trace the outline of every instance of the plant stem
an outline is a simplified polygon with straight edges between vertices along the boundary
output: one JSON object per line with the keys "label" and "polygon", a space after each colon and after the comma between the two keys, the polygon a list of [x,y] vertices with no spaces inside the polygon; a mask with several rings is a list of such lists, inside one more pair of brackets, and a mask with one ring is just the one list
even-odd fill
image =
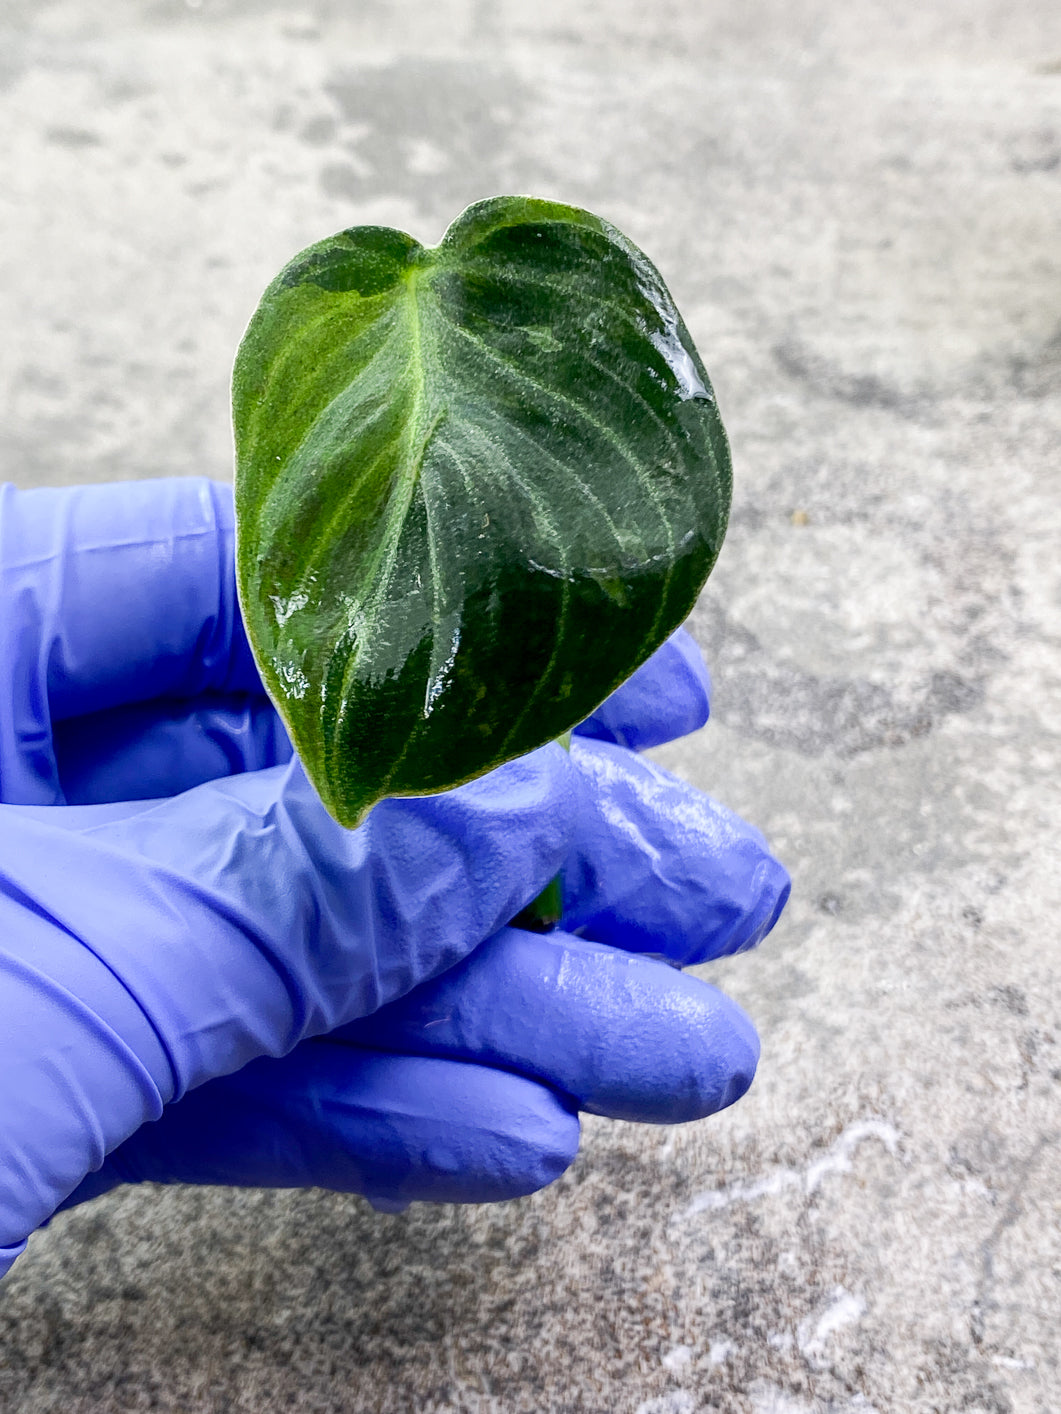
{"label": "plant stem", "polygon": [[[519,912],[511,921],[510,926],[541,933],[552,931],[560,923],[563,913],[563,897],[562,874],[557,874],[533,901]],[[562,734],[557,740],[565,750],[570,750],[571,731]]]}

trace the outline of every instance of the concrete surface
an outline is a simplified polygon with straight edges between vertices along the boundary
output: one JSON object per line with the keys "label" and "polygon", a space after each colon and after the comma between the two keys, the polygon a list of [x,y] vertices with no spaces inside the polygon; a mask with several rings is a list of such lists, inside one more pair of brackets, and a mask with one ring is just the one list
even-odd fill
{"label": "concrete surface", "polygon": [[1061,1410],[1061,954],[1058,943],[1061,324],[1061,14],[1055,0],[785,0],[598,0],[240,3],[235,0],[5,0],[0,10],[0,456],[4,475],[23,484],[230,470],[226,377],[243,322],[272,273],[302,244],[349,223],[384,220],[434,240],[463,203],[498,191],[527,190],[587,204],[631,232],[663,269],[711,369],[736,450],[737,500],[731,536],[694,624],[717,672],[716,722],[660,758],[762,824],[796,876],[788,918],[758,955],[712,969],[762,1026],[763,1066],[749,1098],[718,1120],[670,1132],[589,1122],[579,1163],[553,1190],[508,1207],[377,1216],[359,1201],[323,1195],[144,1190],[116,1195],[57,1221],[0,1289],[0,1407],[5,1411],[316,1411],[445,1414],[651,1414],[942,1411],[1011,1414]]}

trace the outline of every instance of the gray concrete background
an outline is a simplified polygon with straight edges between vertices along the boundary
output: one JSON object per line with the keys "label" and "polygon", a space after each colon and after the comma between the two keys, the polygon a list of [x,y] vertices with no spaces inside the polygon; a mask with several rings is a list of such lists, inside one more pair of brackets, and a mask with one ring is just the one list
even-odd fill
{"label": "gray concrete background", "polygon": [[200,472],[228,476],[227,377],[241,329],[267,279],[299,247],[350,222],[386,221],[431,241],[468,200],[517,189],[584,203],[629,231],[662,268],[711,370],[736,451],[733,531],[693,625],[716,669],[716,721],[659,758],[763,825],[796,878],[788,917],[758,954],[710,970],[758,1019],[765,1047],[757,1085],[735,1110],[702,1125],[661,1131],[589,1121],[578,1164],[554,1189],[512,1206],[379,1217],[358,1200],[323,1195],[144,1190],[119,1194],[56,1221],[0,1290],[0,1409],[14,1411],[422,1411],[426,1414],[649,1414],[951,1411],[1003,1414],[1061,1410],[1061,1046],[1058,734],[1061,729],[1058,464],[1061,436],[1061,15],[1055,0],[785,0],[599,0],[241,3],[236,0],[2,0],[0,26],[0,468],[20,485]]}

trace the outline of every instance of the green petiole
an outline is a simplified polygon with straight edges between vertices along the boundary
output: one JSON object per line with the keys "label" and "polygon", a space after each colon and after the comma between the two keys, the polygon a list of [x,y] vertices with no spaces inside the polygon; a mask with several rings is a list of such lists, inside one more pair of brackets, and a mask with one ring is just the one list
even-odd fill
{"label": "green petiole", "polygon": [[[562,874],[557,874],[535,899],[512,919],[510,926],[536,932],[550,932],[559,925],[563,914],[563,899]],[[566,731],[556,740],[566,750],[570,751],[571,731]]]}

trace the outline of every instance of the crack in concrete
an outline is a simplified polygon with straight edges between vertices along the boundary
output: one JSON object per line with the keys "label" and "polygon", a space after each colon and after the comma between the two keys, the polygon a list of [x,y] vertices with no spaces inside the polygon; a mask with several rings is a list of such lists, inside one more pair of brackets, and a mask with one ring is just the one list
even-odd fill
{"label": "crack in concrete", "polygon": [[1015,1225],[1023,1211],[1022,1196],[1028,1181],[1046,1150],[1056,1144],[1061,1136],[1058,1132],[1050,1132],[1041,1136],[1028,1155],[1016,1169],[1005,1208],[980,1248],[981,1273],[970,1312],[970,1334],[973,1344],[979,1348],[985,1341],[987,1319],[1001,1304],[991,1296],[996,1282],[995,1261],[999,1245],[1006,1231]]}

